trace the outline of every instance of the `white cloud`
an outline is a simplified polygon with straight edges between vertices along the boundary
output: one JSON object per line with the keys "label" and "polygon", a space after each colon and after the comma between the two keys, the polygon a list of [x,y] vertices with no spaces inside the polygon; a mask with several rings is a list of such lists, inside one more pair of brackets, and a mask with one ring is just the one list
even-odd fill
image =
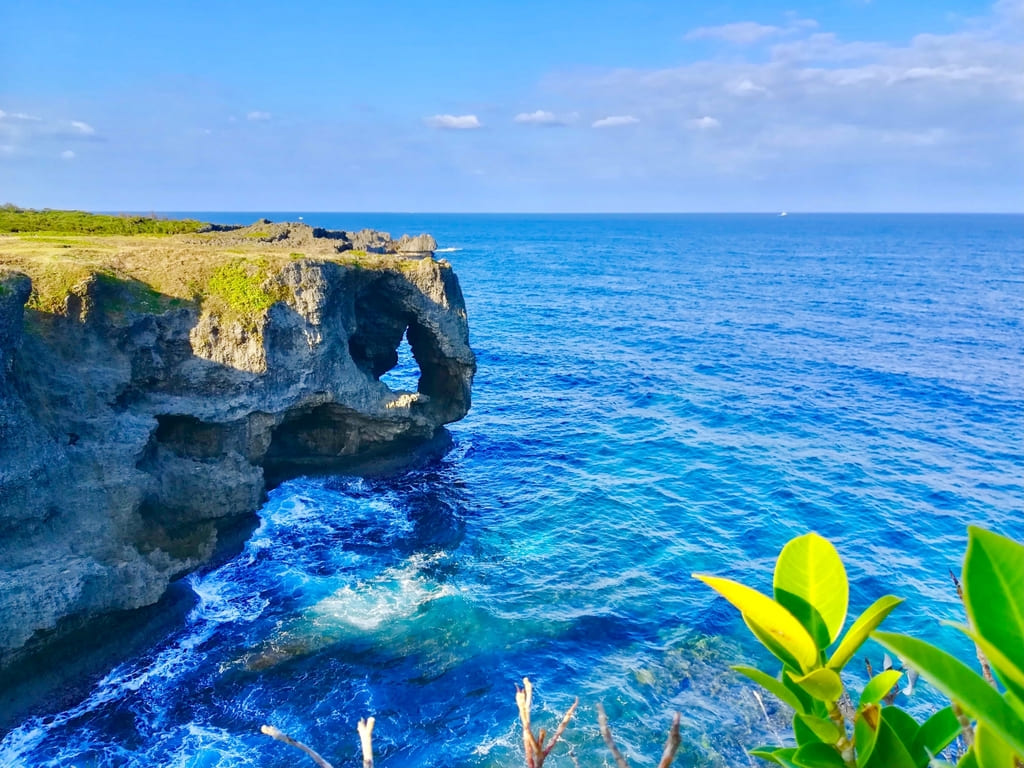
{"label": "white cloud", "polygon": [[748,78],[744,78],[727,84],[726,89],[731,92],[737,95],[770,94],[770,91],[766,88],[757,84]]}
{"label": "white cloud", "polygon": [[514,122],[524,124],[528,124],[552,126],[561,126],[566,124],[566,119],[560,117],[552,112],[539,109],[531,113],[519,113],[514,118]]}
{"label": "white cloud", "polygon": [[[957,189],[989,190],[989,201],[1020,187],[1019,169],[1014,183],[1012,169],[1024,168],[1024,72],[1020,66],[1022,30],[1006,23],[1004,16],[1024,6],[1024,0],[1002,3],[989,17],[966,20],[952,34],[920,34],[899,42],[849,40],[811,29],[810,22],[779,21],[780,35],[765,38],[774,45],[747,55],[740,51],[693,61],[677,67],[620,69],[554,76],[545,81],[546,91],[597,110],[613,105],[618,113],[642,118],[646,141],[641,145],[622,147],[615,170],[623,179],[696,179],[700,174],[820,185],[823,178],[851,178],[851,184],[825,196],[864,195],[866,191],[936,200],[942,193],[955,206]],[[577,152],[581,164],[598,151],[584,146]]]}
{"label": "white cloud", "polygon": [[272,116],[270,112],[256,110],[248,112],[246,116],[246,120],[260,122],[270,120]]}
{"label": "white cloud", "polygon": [[713,117],[709,116],[703,116],[689,121],[689,124],[693,127],[700,130],[708,130],[717,128],[721,125],[720,121]]}
{"label": "white cloud", "polygon": [[9,124],[15,122],[41,122],[41,118],[21,112],[11,113],[0,110],[0,122],[5,122]]}
{"label": "white cloud", "polygon": [[92,126],[82,121],[71,121],[70,124],[73,130],[81,135],[90,136],[94,135],[96,132]]}
{"label": "white cloud", "polygon": [[60,152],[60,158],[67,160],[73,160],[76,156],[75,152],[69,149]]}
{"label": "white cloud", "polygon": [[700,27],[692,30],[685,35],[685,39],[691,40],[706,39],[719,40],[738,45],[748,45],[769,37],[773,37],[784,33],[783,28],[771,25],[766,25],[751,21],[745,21],[715,26]]}
{"label": "white cloud", "polygon": [[430,127],[442,129],[451,129],[460,130],[481,128],[482,124],[474,114],[462,115],[438,114],[425,119],[425,121]]}
{"label": "white cloud", "polygon": [[631,115],[612,115],[597,120],[592,123],[592,128],[599,128],[614,127],[630,125],[640,123],[639,119]]}

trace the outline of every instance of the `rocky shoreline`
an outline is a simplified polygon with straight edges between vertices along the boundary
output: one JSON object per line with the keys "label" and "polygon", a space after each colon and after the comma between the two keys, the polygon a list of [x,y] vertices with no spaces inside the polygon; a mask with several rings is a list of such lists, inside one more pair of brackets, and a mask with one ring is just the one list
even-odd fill
{"label": "rocky shoreline", "polygon": [[[259,507],[270,478],[348,467],[421,444],[469,411],[475,359],[469,344],[467,315],[458,279],[448,263],[431,258],[436,245],[430,236],[393,240],[382,233],[326,233],[303,225],[260,222],[249,227],[215,230],[161,239],[161,259],[187,248],[244,270],[253,258],[261,260],[259,295],[273,298],[247,316],[226,311],[212,300],[139,302],[133,274],[96,269],[69,287],[59,306],[43,312],[29,274],[35,266],[19,244],[0,244],[0,670],[101,615],[157,603],[174,580],[202,565],[215,553],[221,530]],[[418,392],[393,392],[379,378],[397,363],[397,347],[406,337],[420,370]],[[235,241],[245,243],[246,255],[224,253]],[[375,258],[365,263],[336,260],[337,255]],[[131,262],[122,254],[106,260],[116,268]]]}

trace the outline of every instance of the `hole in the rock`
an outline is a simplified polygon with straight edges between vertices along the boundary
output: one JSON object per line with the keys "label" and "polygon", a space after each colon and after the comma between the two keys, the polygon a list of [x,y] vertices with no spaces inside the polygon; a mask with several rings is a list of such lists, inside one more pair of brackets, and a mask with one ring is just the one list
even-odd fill
{"label": "hole in the rock", "polygon": [[406,333],[397,350],[397,362],[395,366],[380,376],[380,380],[388,386],[392,391],[403,391],[416,392],[421,374],[419,366],[414,356]]}
{"label": "hole in the rock", "polygon": [[158,415],[155,437],[158,442],[170,448],[178,455],[195,458],[209,458],[221,455],[225,451],[223,429],[220,425],[207,423],[189,415]]}
{"label": "hole in the rock", "polygon": [[327,404],[295,411],[288,414],[279,426],[274,429],[266,457],[266,465],[272,465],[281,462],[338,458],[356,453],[359,446],[359,430],[360,420],[352,410],[336,405]]}

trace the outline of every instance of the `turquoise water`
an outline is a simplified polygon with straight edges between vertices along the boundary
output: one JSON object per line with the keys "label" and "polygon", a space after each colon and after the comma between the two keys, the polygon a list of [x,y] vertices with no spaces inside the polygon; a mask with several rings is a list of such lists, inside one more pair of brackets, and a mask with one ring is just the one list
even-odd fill
{"label": "turquoise water", "polygon": [[[265,721],[310,744],[339,766],[357,761],[356,720],[373,713],[379,766],[511,766],[521,764],[513,685],[527,674],[537,686],[536,721],[550,727],[576,694],[582,706],[566,737],[583,766],[608,761],[597,733],[594,703],[604,701],[619,740],[638,766],[657,759],[671,710],[683,712],[682,766],[752,766],[743,749],[777,739],[787,724],[779,708],[726,670],[731,662],[765,661],[733,611],[688,574],[707,570],[769,589],[774,558],[788,537],[813,529],[832,539],[848,563],[856,612],[887,591],[909,598],[889,624],[968,653],[956,635],[936,622],[962,616],[947,571],[958,570],[970,522],[1024,539],[1024,222],[1021,216],[446,216],[263,213],[198,215],[228,222],[302,217],[313,225],[434,233],[462,280],[479,367],[471,415],[451,427],[452,447],[444,458],[389,477],[296,479],[272,491],[244,553],[212,572],[189,578],[199,601],[183,624],[147,651],[122,662],[76,706],[27,720],[0,740],[0,766],[295,766],[301,755],[257,733]],[[907,706],[926,712],[938,699],[924,684]],[[416,378],[407,355],[391,377],[397,386]],[[573,765],[562,748],[549,765]]]}

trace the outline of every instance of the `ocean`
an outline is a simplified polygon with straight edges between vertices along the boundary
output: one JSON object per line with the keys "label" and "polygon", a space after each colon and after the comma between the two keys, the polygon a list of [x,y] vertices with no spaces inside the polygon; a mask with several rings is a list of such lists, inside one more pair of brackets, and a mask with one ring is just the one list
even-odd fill
{"label": "ocean", "polygon": [[[479,368],[471,414],[451,428],[446,455],[385,476],[298,478],[273,489],[244,552],[216,569],[187,578],[197,601],[187,616],[84,690],[80,698],[22,720],[0,740],[0,766],[289,767],[308,763],[297,751],[258,733],[266,722],[315,748],[337,766],[358,763],[357,720],[374,715],[378,767],[521,765],[514,686],[528,676],[536,687],[534,723],[551,729],[575,696],[581,707],[548,766],[612,764],[597,730],[595,703],[604,702],[619,744],[637,766],[656,764],[672,711],[683,714],[679,766],[751,766],[745,749],[781,740],[789,727],[781,707],[728,669],[732,663],[770,664],[733,610],[690,574],[711,571],[770,591],[773,560],[789,538],[813,529],[833,541],[848,566],[852,616],[886,592],[907,598],[885,626],[931,639],[971,660],[973,651],[942,620],[963,618],[948,572],[959,571],[970,523],[1024,540],[1024,217],[1017,215],[428,215],[253,212],[192,214],[206,220],[247,224],[261,216],[334,228],[433,233],[462,281]],[[919,714],[935,708],[941,697],[924,683],[903,704]],[[415,382],[415,365],[406,348],[389,381],[404,388]],[[859,657],[846,680],[858,689],[865,676]],[[862,654],[881,667],[882,650],[869,644]]]}

